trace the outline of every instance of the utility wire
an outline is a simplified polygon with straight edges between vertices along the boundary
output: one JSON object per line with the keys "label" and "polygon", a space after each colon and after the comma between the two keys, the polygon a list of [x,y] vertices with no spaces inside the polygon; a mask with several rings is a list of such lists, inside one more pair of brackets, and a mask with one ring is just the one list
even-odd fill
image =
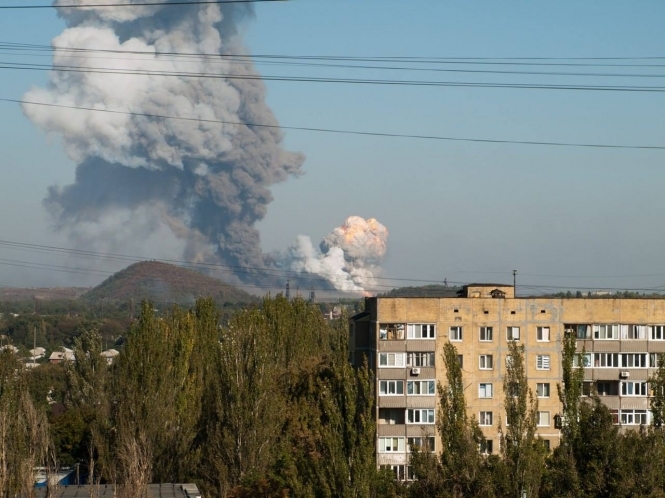
{"label": "utility wire", "polygon": [[326,78],[295,76],[269,76],[254,74],[191,73],[187,72],[136,70],[127,70],[111,68],[93,68],[85,66],[72,66],[41,64],[31,64],[9,63],[5,62],[0,65],[0,69],[30,71],[50,71],[98,74],[107,74],[129,76],[151,76],[235,80],[296,82],[303,83],[324,83],[366,85],[393,86],[444,87],[519,89],[540,90],[570,90],[616,92],[635,92],[660,93],[665,92],[665,87],[660,86],[610,85],[564,85],[525,83],[513,83],[446,81],[407,80],[365,79],[353,78]]}
{"label": "utility wire", "polygon": [[[261,274],[267,276],[280,277],[294,279],[300,278],[310,280],[319,280],[329,282],[338,280],[318,277],[309,273],[276,268],[256,267],[245,265],[232,265],[217,263],[197,263],[183,260],[165,259],[151,260],[184,266],[194,269],[204,269],[222,271],[230,271],[234,273],[243,273]],[[4,240],[0,240],[0,246],[24,250],[36,250],[41,252],[65,254],[77,257],[86,257],[106,259],[129,262],[137,262],[146,261],[146,259],[134,256],[74,249]],[[403,278],[373,277],[378,280],[414,282],[440,284],[442,280],[430,280]]]}
{"label": "utility wire", "polygon": [[[432,67],[414,67],[356,64],[339,64],[320,62],[301,62],[289,60],[240,58],[218,59],[210,61],[210,57],[180,56],[181,57],[170,56],[136,57],[117,57],[81,55],[76,51],[71,55],[60,55],[59,59],[93,60],[93,59],[133,61],[144,61],[152,63],[180,63],[184,62],[195,63],[205,60],[207,64],[222,64],[243,65],[247,64],[292,67],[310,67],[332,69],[374,70],[384,71],[423,72],[471,74],[524,75],[533,76],[551,76],[637,78],[665,78],[665,74],[631,73],[570,72],[552,71],[501,70],[485,69],[463,69]],[[52,57],[52,54],[31,54],[8,52],[0,52],[3,56]],[[50,68],[54,66],[31,63],[17,63],[5,61],[0,63],[23,66],[46,66]],[[655,67],[659,68],[662,66],[646,65],[645,67]],[[150,54],[148,51],[137,55]],[[92,65],[90,69],[97,69]],[[0,50],[8,50],[3,49],[0,45]]]}
{"label": "utility wire", "polygon": [[631,145],[542,141],[509,140],[478,138],[441,136],[420,134],[408,134],[338,129],[314,127],[303,127],[274,125],[258,123],[248,123],[173,116],[95,108],[80,106],[72,106],[16,99],[0,98],[0,102],[16,103],[20,104],[71,109],[93,112],[99,112],[162,119],[168,119],[225,125],[242,126],[253,128],[266,128],[323,133],[391,138],[398,138],[477,143],[523,145],[586,148],[642,150],[665,150],[665,146],[645,145]]}
{"label": "utility wire", "polygon": [[160,56],[191,56],[203,58],[212,58],[231,59],[235,58],[248,59],[270,59],[334,61],[373,62],[396,62],[414,64],[448,64],[499,65],[554,66],[611,67],[665,67],[665,65],[645,64],[628,65],[624,64],[597,64],[584,62],[575,64],[532,62],[528,61],[597,60],[626,60],[630,61],[647,60],[665,60],[665,56],[661,57],[597,57],[583,58],[579,57],[565,58],[556,58],[538,57],[532,58],[516,57],[443,57],[407,56],[362,56],[332,55],[234,54],[206,53],[196,52],[119,50],[95,48],[70,47],[4,42],[0,41],[0,47],[16,50],[39,50],[51,52],[90,52],[124,54]]}
{"label": "utility wire", "polygon": [[444,81],[371,79],[278,76],[251,74],[242,75],[234,74],[200,73],[138,70],[126,70],[110,68],[92,68],[84,66],[77,66],[26,64],[6,62],[0,64],[0,69],[15,70],[70,72],[77,73],[146,76],[238,80],[341,84],[392,86],[406,86],[429,87],[517,89],[558,90],[589,91],[653,93],[665,93],[665,87],[660,86],[610,85],[539,84],[533,83],[464,82]]}
{"label": "utility wire", "polygon": [[[331,280],[305,273],[271,269],[263,267],[237,266],[218,264],[195,263],[190,261],[166,259],[146,259],[133,256],[74,249],[70,249],[53,246],[18,242],[5,240],[0,240],[0,245],[10,248],[33,249],[48,253],[67,254],[76,257],[90,257],[133,262],[156,261],[178,265],[185,268],[194,269],[205,269],[224,272],[225,269],[234,269],[235,274],[240,269],[259,271],[266,270],[280,272],[284,278],[297,280],[299,275],[308,281],[317,280],[331,283]],[[27,265],[36,265],[34,269],[55,270],[73,273],[89,273],[98,276],[105,274],[111,275],[117,273],[104,270],[92,270],[84,268],[55,265],[7,259],[0,259],[0,264],[7,264],[11,266],[22,266],[32,268]],[[562,290],[602,290],[655,292],[662,291],[664,286],[626,288],[621,287],[567,286],[549,285],[521,284],[519,288]],[[442,284],[442,280],[431,280],[408,278],[375,277],[376,280],[397,281],[436,284]],[[375,285],[374,291],[381,292],[394,287],[390,285]],[[247,287],[266,288],[281,288],[274,285],[260,284],[256,285],[247,285]],[[500,272],[486,272],[463,272],[468,273],[487,274],[491,273],[509,275],[510,271]],[[448,284],[459,285],[471,284],[465,281],[454,281],[448,280]],[[569,277],[586,278],[595,278],[598,276],[585,276],[581,275]],[[661,274],[646,275],[642,274],[634,277],[660,276]],[[617,276],[604,276],[608,278],[629,276],[627,275],[619,275]],[[519,273],[524,276],[533,274]],[[318,290],[331,290],[323,288]],[[461,272],[448,272],[452,273],[463,273]],[[549,275],[553,277],[557,275]]]}
{"label": "utility wire", "polygon": [[190,1],[172,1],[150,2],[128,3],[83,4],[74,4],[26,5],[18,5],[0,6],[0,9],[10,10],[31,9],[74,8],[72,9],[85,8],[98,8],[121,7],[159,6],[177,6],[200,5],[238,4],[260,3],[269,2],[282,2],[288,0],[196,0]]}

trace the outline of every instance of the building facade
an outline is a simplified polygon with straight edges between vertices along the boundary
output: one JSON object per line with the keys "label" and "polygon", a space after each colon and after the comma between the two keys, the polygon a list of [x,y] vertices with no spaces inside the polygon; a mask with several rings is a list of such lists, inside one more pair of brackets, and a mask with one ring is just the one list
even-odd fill
{"label": "building facade", "polygon": [[499,451],[499,424],[505,428],[503,378],[510,340],[524,345],[526,370],[531,390],[538,399],[538,434],[551,448],[559,444],[560,432],[555,426],[555,417],[561,410],[556,387],[561,380],[561,340],[565,334],[575,334],[579,351],[586,350],[585,356],[578,359],[585,364],[585,392],[595,389],[613,414],[615,423],[629,428],[650,423],[648,380],[665,348],[665,299],[611,299],[515,298],[513,286],[479,284],[464,287],[459,297],[439,298],[366,298],[366,311],[350,319],[351,361],[359,366],[366,359],[375,373],[377,435],[376,448],[378,465],[392,468],[400,480],[409,478],[409,449],[413,443],[437,452],[440,444],[435,427],[438,407],[437,382],[446,383],[442,354],[443,346],[448,340],[456,346],[462,366],[469,413],[476,417],[488,443],[482,451],[493,454]]}

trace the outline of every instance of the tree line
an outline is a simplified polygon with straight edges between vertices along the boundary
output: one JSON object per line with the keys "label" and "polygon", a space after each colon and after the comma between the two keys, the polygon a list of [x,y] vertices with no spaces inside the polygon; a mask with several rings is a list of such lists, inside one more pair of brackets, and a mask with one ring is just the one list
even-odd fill
{"label": "tree line", "polygon": [[[596,393],[583,396],[584,368],[575,368],[576,338],[566,337],[563,343],[563,377],[558,389],[563,418],[560,444],[552,452],[537,435],[538,400],[529,387],[522,346],[512,343],[503,383],[506,426],[500,428],[500,449],[485,455],[486,443],[475,416],[469,415],[464,394],[465,384],[456,349],[450,342],[443,346],[446,381],[438,385],[437,432],[442,445],[436,454],[415,446],[410,449],[414,481],[397,483],[390,470],[378,470],[375,458],[376,441],[374,376],[367,365],[355,369],[348,363],[348,331],[345,319],[328,324],[315,305],[279,297],[265,299],[261,306],[243,310],[222,323],[213,301],[200,299],[190,311],[176,307],[157,317],[150,303],[143,303],[137,320],[129,327],[121,353],[110,366],[100,354],[103,340],[96,330],[86,330],[74,340],[75,362],[41,366],[29,372],[9,350],[0,355],[0,498],[34,495],[33,467],[44,466],[50,471],[75,463],[91,483],[117,485],[119,497],[145,498],[148,483],[196,482],[207,497],[232,498],[498,497],[665,497],[665,434],[665,365],[650,380],[653,425],[622,433]],[[62,408],[56,413],[51,402],[58,400]]]}
{"label": "tree line", "polygon": [[[138,498],[146,496],[148,483],[196,482],[207,497],[376,497],[385,477],[377,473],[374,456],[375,427],[373,381],[367,366],[355,370],[348,362],[348,330],[346,320],[327,324],[318,308],[300,299],[290,301],[280,296],[263,300],[262,306],[238,312],[224,325],[212,300],[199,300],[191,311],[174,307],[169,313],[157,317],[149,303],[143,303],[139,317],[131,326],[120,354],[110,366],[101,355],[103,341],[96,330],[88,330],[75,339],[73,349],[77,361],[25,371],[17,357],[4,351],[0,363],[0,497],[33,496],[33,468],[40,465],[52,469],[76,463],[89,482],[116,484],[119,496]],[[54,397],[53,388],[62,390],[63,413],[51,414],[45,396]]]}

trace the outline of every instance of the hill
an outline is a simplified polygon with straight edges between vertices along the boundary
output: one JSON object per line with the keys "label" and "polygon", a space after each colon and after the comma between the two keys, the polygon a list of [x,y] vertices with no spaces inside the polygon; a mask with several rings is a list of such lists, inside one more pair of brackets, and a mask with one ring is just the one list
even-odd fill
{"label": "hill", "polygon": [[137,303],[143,300],[149,300],[156,304],[175,303],[182,305],[192,304],[198,297],[212,297],[219,305],[255,302],[256,298],[244,291],[240,290],[217,279],[196,271],[156,261],[147,261],[133,264],[108,278],[98,286],[92,289],[81,297],[86,300],[103,300],[128,302],[132,300]]}

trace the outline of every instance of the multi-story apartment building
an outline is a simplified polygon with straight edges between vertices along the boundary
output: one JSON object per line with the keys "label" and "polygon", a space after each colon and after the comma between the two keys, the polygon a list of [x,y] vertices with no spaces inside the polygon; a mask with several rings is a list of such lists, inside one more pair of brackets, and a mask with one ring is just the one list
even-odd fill
{"label": "multi-story apartment building", "polygon": [[648,377],[652,374],[661,353],[665,353],[665,299],[611,299],[516,298],[512,286],[489,284],[466,285],[458,297],[438,298],[398,298],[388,297],[366,298],[366,311],[350,318],[351,360],[358,365],[366,358],[375,373],[376,386],[377,462],[379,466],[390,466],[401,480],[409,477],[409,449],[413,443],[439,451],[439,441],[435,427],[437,412],[436,382],[446,383],[441,349],[446,341],[456,345],[463,371],[468,409],[478,420],[488,443],[485,452],[499,452],[499,424],[505,427],[503,379],[510,341],[517,341],[525,346],[525,363],[530,386],[539,403],[538,433],[549,446],[557,446],[561,434],[553,422],[561,409],[557,393],[557,384],[561,379],[561,340],[564,334],[575,334],[579,351],[585,350],[585,390],[593,386],[614,415],[615,423],[629,427],[650,423]]}

